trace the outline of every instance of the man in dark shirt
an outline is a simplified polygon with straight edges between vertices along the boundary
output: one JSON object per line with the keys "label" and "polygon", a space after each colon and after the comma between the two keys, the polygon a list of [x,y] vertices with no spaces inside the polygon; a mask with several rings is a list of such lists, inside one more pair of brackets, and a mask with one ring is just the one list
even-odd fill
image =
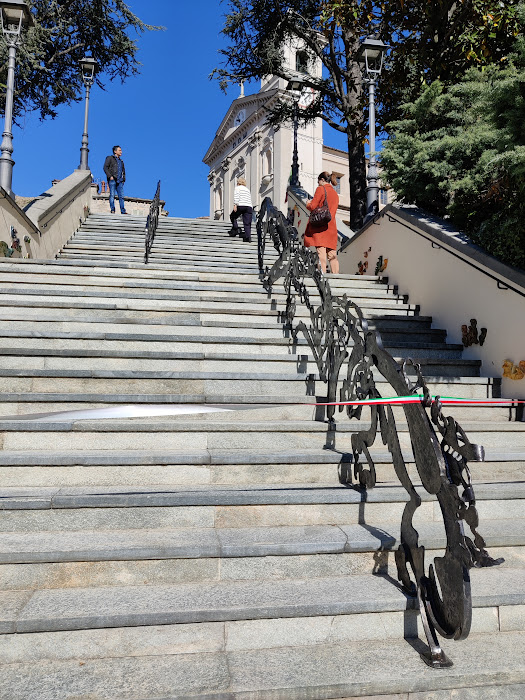
{"label": "man in dark shirt", "polygon": [[126,179],[124,163],[122,159],[122,148],[119,146],[113,146],[113,155],[107,156],[104,166],[104,171],[106,175],[110,192],[109,200],[111,213],[115,213],[115,195],[117,195],[119,201],[121,213],[126,214],[123,190],[123,185]]}

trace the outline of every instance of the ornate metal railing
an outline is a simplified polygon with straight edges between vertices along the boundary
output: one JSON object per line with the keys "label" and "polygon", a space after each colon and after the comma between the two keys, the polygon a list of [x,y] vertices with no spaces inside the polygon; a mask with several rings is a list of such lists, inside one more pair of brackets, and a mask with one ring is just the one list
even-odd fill
{"label": "ornate metal railing", "polygon": [[[396,476],[409,495],[402,517],[399,546],[395,553],[398,577],[408,596],[416,596],[429,648],[422,656],[430,666],[437,668],[452,665],[438,642],[437,633],[446,638],[465,639],[470,632],[472,608],[469,569],[502,563],[491,558],[485,550],[485,543],[478,531],[478,514],[468,462],[484,460],[484,447],[471,443],[458,423],[451,417],[444,415],[439,397],[432,398],[419,365],[409,358],[400,366],[385,349],[379,334],[370,328],[359,306],[346,295],[334,297],[327,279],[319,271],[316,253],[303,246],[292,223],[267,199],[263,202],[257,221],[259,264],[263,286],[270,292],[277,280],[283,278],[286,295],[285,323],[294,340],[301,333],[306,339],[316,362],[320,378],[327,386],[327,403],[345,402],[380,398],[376,377],[391,387],[398,396],[420,395],[421,402],[403,405],[415,464],[424,489],[435,496],[441,509],[446,535],[445,556],[437,557],[426,568],[424,547],[419,542],[419,535],[413,524],[414,515],[422,500],[409,475],[400,442],[393,409],[390,405],[370,405],[370,428],[352,434],[352,458],[339,467],[340,481],[366,490],[376,485],[376,470],[370,449],[379,435],[390,452]],[[361,419],[364,406],[327,406],[328,423],[334,428],[336,410],[345,411],[350,419]],[[271,268],[264,267],[264,254],[267,241],[272,242],[280,256]],[[298,302],[309,311],[309,324],[301,321],[294,325]],[[408,377],[408,367],[413,369],[415,380]],[[465,535],[464,524],[470,527],[471,536]]]}
{"label": "ornate metal railing", "polygon": [[151,205],[146,224],[145,247],[144,263],[148,264],[149,258],[154,241],[160,213],[160,189],[161,183],[159,180],[155,195]]}

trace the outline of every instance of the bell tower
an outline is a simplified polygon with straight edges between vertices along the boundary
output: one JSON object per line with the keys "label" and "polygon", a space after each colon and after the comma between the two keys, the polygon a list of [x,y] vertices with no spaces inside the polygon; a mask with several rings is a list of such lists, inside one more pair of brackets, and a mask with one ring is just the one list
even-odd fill
{"label": "bell tower", "polygon": [[[288,41],[283,48],[284,59],[283,64],[285,69],[291,73],[303,73],[318,78],[322,77],[322,61],[317,57],[312,55],[306,48],[305,44],[299,38],[295,38]],[[277,88],[285,91],[288,83],[286,79],[271,75],[272,76],[265,76],[261,81],[261,87],[260,91],[268,91]]]}
{"label": "bell tower", "polygon": [[[323,133],[322,120],[319,118],[312,122],[298,128],[298,138],[299,179],[303,188],[311,194],[316,190],[318,174],[323,171]],[[282,207],[290,179],[293,154],[294,131],[292,124],[286,124],[272,134],[272,148],[275,155],[274,162],[274,185],[277,196],[276,201]],[[322,78],[322,61],[308,50],[303,41],[294,37],[283,46],[284,65],[290,77],[300,74],[317,78]],[[267,76],[261,80],[260,95],[278,89],[278,95],[270,100],[283,99],[285,95],[289,98],[293,95],[287,90],[288,80],[275,76]],[[309,94],[298,100],[299,118],[302,107],[308,105],[308,97],[311,101],[314,94],[310,88],[306,88]],[[297,93],[293,98],[298,99]]]}

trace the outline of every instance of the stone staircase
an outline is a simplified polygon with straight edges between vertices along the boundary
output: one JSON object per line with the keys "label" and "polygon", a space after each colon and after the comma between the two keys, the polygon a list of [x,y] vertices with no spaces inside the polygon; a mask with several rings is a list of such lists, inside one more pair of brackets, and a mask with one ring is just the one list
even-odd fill
{"label": "stone staircase", "polygon": [[[393,557],[406,493],[395,480],[389,454],[381,444],[373,448],[380,484],[367,494],[338,484],[338,467],[350,451],[351,432],[364,426],[343,417],[330,432],[321,409],[306,404],[326,395],[306,343],[290,346],[279,319],[286,297],[278,285],[270,297],[259,283],[255,245],[228,238],[226,225],[205,220],[162,219],[148,267],[142,263],[144,218],[92,215],[54,261],[0,261],[0,475],[1,479],[0,582],[0,700],[292,700],[381,696],[390,700],[525,698],[525,427],[508,408],[460,408],[451,410],[473,441],[487,446],[487,462],[472,466],[483,533],[494,557],[506,557],[501,567],[472,571],[474,611],[472,635],[463,643],[443,642],[455,666],[436,672],[423,665],[415,602],[400,591]],[[479,363],[461,359],[461,346],[451,345],[414,304],[377,278],[344,275],[330,280],[335,293],[348,293],[360,305],[394,357],[418,357],[434,394],[481,397],[499,396],[500,381],[480,376]],[[246,405],[245,411],[191,415],[81,420],[45,414],[74,410],[169,403]],[[430,556],[444,547],[445,537],[438,506],[424,490],[416,524]],[[414,478],[408,430],[399,414],[401,443]]]}

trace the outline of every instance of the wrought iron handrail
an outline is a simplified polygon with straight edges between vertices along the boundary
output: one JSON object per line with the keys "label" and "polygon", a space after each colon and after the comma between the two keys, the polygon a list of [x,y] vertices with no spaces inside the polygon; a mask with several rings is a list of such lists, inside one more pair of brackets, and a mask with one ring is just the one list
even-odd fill
{"label": "wrought iron handrail", "polygon": [[146,224],[145,249],[144,264],[148,263],[156,232],[160,213],[160,193],[161,181],[159,180],[154,198],[152,201]]}
{"label": "wrought iron handrail", "polygon": [[[270,292],[277,280],[283,278],[286,295],[285,321],[294,341],[300,333],[306,338],[318,368],[320,378],[327,386],[327,403],[336,403],[339,395],[340,402],[380,398],[375,375],[379,375],[400,396],[421,395],[421,403],[403,405],[411,442],[414,461],[424,489],[436,497],[442,513],[446,534],[445,556],[434,558],[427,571],[425,564],[425,548],[419,544],[419,535],[413,524],[413,517],[422,500],[409,475],[402,451],[392,406],[374,405],[370,407],[370,429],[352,433],[352,457],[339,466],[339,482],[365,489],[373,488],[376,483],[375,465],[370,450],[378,434],[390,452],[396,476],[409,495],[401,521],[400,543],[395,555],[398,577],[406,593],[417,598],[429,650],[421,656],[434,669],[452,665],[440,646],[437,633],[446,638],[465,639],[470,631],[472,607],[469,568],[497,565],[503,560],[493,560],[485,549],[485,542],[477,530],[479,521],[468,461],[484,461],[484,448],[469,441],[464,431],[453,418],[444,415],[438,396],[432,399],[419,365],[409,358],[400,366],[384,347],[379,333],[370,328],[359,306],[346,295],[333,296],[328,279],[320,272],[316,254],[302,245],[293,224],[266,198],[262,204],[257,221],[259,264],[263,286]],[[271,268],[264,267],[264,250],[269,239],[280,255]],[[302,303],[309,312],[309,323],[294,323],[298,303]],[[339,406],[352,419],[361,420],[363,407]],[[327,421],[334,427],[336,406],[327,406]],[[407,374],[411,366],[417,379],[413,382]],[[472,537],[465,535],[464,524],[469,526]],[[311,291],[319,295],[319,304]]]}

